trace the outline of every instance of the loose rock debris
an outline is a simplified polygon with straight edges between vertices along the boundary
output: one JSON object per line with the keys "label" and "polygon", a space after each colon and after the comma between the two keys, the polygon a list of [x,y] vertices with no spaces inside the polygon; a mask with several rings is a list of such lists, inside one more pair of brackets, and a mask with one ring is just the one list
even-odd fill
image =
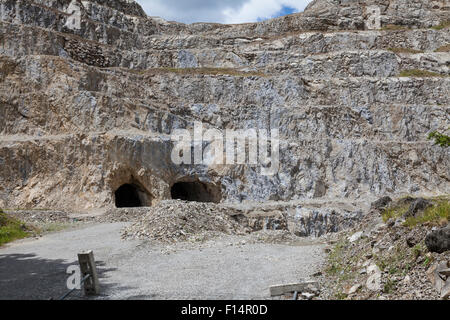
{"label": "loose rock debris", "polygon": [[130,238],[155,240],[163,242],[174,242],[190,240],[194,239],[203,240],[213,237],[219,234],[238,235],[242,235],[249,234],[252,230],[239,222],[237,218],[232,216],[228,213],[230,210],[219,205],[208,203],[188,202],[168,200],[170,201],[163,201],[154,207],[148,208],[148,212],[134,223],[123,231],[122,237],[125,239]]}

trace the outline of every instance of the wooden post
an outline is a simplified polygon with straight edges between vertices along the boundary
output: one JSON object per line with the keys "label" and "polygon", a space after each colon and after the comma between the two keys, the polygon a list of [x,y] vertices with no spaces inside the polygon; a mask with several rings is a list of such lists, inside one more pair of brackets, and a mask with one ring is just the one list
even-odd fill
{"label": "wooden post", "polygon": [[91,275],[84,283],[84,291],[86,295],[96,295],[100,293],[99,283],[93,252],[91,249],[90,251],[79,253],[78,257],[80,268],[82,279],[88,275]]}
{"label": "wooden post", "polygon": [[282,285],[278,285],[270,287],[270,293],[272,297],[276,296],[280,296],[289,293],[297,292],[299,293],[303,292],[308,289],[312,289],[319,290],[319,285],[317,281],[304,281],[306,282],[297,283]]}

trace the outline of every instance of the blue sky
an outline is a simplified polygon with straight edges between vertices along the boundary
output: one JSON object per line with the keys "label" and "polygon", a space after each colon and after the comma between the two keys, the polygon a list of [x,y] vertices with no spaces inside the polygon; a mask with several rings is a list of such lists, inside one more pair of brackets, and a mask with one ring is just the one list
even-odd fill
{"label": "blue sky", "polygon": [[304,9],[311,0],[209,0],[136,0],[141,4],[149,16],[159,16],[170,21],[177,21],[186,23],[199,22],[240,23],[259,21],[279,16],[303,11]]}
{"label": "blue sky", "polygon": [[270,17],[259,17],[258,16],[257,21],[262,21],[270,18],[274,18],[299,12],[299,9],[285,5],[283,5],[281,9]]}

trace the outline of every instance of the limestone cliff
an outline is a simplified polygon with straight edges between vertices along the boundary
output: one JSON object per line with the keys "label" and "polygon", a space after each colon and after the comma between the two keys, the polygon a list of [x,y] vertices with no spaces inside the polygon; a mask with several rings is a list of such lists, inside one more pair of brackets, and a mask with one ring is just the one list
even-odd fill
{"label": "limestone cliff", "polygon": [[[0,0],[0,208],[61,208],[80,210],[115,206],[115,191],[124,184],[138,185],[145,206],[171,197],[171,187],[178,182],[201,182],[214,198],[226,203],[259,202],[290,208],[293,219],[302,219],[302,200],[315,198],[319,201],[366,201],[385,194],[450,194],[450,152],[427,140],[427,134],[433,130],[445,131],[449,128],[450,1],[405,0],[314,0],[304,12],[262,22],[237,25],[198,23],[187,25],[147,16],[135,1],[78,0]],[[172,163],[170,134],[176,129],[192,127],[196,120],[216,129],[279,128],[281,139],[281,171],[273,176],[263,176],[252,166],[177,166]],[[401,77],[402,70],[429,70],[428,77]],[[322,212],[324,225],[333,212]]]}

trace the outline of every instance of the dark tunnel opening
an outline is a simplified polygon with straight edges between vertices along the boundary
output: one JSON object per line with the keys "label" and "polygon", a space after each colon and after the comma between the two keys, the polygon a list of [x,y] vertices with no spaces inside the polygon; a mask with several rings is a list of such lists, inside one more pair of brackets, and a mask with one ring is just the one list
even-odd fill
{"label": "dark tunnel opening", "polygon": [[219,203],[221,199],[221,195],[220,190],[217,186],[212,185],[208,185],[200,182],[178,182],[173,185],[171,189],[171,193],[172,199],[196,202],[208,202]]}
{"label": "dark tunnel opening", "polygon": [[128,208],[141,207],[144,205],[143,204],[139,195],[139,191],[138,187],[132,184],[125,184],[120,187],[115,193],[115,204],[117,208]]}

